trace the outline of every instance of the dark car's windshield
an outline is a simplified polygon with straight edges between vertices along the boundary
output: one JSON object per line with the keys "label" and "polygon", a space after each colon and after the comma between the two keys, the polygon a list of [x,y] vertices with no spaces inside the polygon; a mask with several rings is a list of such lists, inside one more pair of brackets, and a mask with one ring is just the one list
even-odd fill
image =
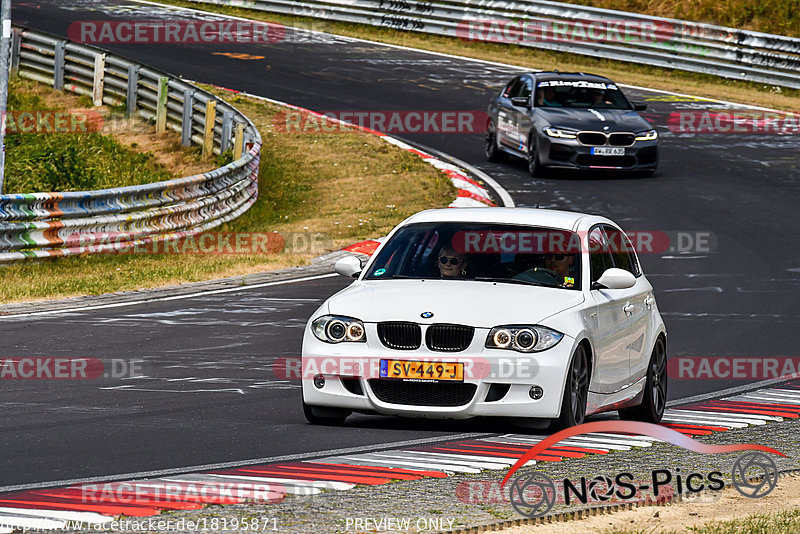
{"label": "dark car's windshield", "polygon": [[366,276],[367,280],[383,280],[399,278],[485,281],[575,289],[580,289],[580,240],[577,234],[564,230],[504,224],[470,223],[420,223],[409,225],[399,230],[386,244],[372,263]]}
{"label": "dark car's windshield", "polygon": [[632,109],[632,106],[615,84],[600,82],[593,82],[585,80],[551,80],[538,82],[536,89],[535,101],[537,107],[587,108],[598,109]]}

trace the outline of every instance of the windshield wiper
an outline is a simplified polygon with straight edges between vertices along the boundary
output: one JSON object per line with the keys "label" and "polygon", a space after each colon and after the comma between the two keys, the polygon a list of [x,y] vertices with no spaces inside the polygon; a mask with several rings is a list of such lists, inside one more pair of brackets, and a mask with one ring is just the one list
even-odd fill
{"label": "windshield wiper", "polygon": [[477,281],[485,281],[490,282],[509,283],[516,284],[537,286],[546,287],[555,287],[546,284],[530,280],[523,280],[510,278],[492,277],[475,277],[474,280]]}

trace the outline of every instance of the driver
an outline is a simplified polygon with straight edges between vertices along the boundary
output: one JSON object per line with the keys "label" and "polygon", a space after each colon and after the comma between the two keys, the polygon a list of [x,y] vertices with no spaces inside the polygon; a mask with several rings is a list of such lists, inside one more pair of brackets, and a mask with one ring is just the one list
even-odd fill
{"label": "driver", "polygon": [[451,279],[464,278],[466,275],[467,260],[464,254],[457,252],[449,246],[444,246],[439,252],[437,262],[441,278],[444,279]]}
{"label": "driver", "polygon": [[539,89],[538,94],[538,106],[553,107],[562,107],[562,105],[555,99],[556,91],[554,87],[545,87]]}
{"label": "driver", "polygon": [[574,263],[574,257],[572,254],[558,253],[549,253],[545,255],[545,267],[558,275],[558,281],[561,286],[564,287],[570,288],[574,286],[574,278],[570,276],[570,271]]}

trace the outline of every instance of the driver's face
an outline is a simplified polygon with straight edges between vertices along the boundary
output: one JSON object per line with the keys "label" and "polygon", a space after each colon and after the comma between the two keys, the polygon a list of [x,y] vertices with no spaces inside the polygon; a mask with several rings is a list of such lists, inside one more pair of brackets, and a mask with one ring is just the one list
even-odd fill
{"label": "driver's face", "polygon": [[569,275],[569,269],[574,260],[572,256],[568,254],[549,254],[545,256],[545,267],[557,273],[563,277]]}

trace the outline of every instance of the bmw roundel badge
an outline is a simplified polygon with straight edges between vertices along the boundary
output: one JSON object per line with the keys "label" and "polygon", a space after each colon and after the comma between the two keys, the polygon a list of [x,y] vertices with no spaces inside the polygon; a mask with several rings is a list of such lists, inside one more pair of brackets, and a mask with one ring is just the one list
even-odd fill
{"label": "bmw roundel badge", "polygon": [[432,312],[428,311],[422,313],[419,315],[423,318],[429,318],[433,317],[434,314]]}

